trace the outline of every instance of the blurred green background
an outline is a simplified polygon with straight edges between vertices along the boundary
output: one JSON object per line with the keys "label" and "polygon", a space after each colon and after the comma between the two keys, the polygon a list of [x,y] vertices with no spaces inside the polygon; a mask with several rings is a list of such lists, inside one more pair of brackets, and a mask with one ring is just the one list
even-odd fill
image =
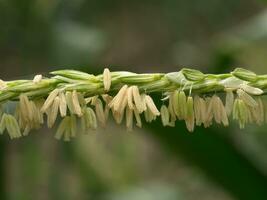
{"label": "blurred green background", "polygon": [[[101,73],[104,67],[108,67],[112,70],[126,70],[138,72],[165,72],[176,71],[185,66],[211,73],[229,72],[235,67],[245,67],[259,73],[267,73],[267,2],[262,0],[163,0],[53,0],[0,0],[0,78],[6,80],[24,78],[31,78],[36,74],[47,75],[49,71],[63,68],[83,70],[92,73]],[[197,128],[193,134],[189,134],[183,122],[177,122],[175,128],[163,128],[159,121],[147,125],[141,130],[137,128],[132,132],[126,132],[125,127],[115,125],[111,119],[107,128],[98,130],[89,135],[81,136],[69,143],[57,141],[53,138],[54,130],[43,129],[19,140],[10,141],[7,136],[0,136],[0,199],[89,199],[112,200],[200,200],[267,199],[267,140],[266,127],[250,126],[241,131],[233,121],[228,129],[213,125],[210,129]]]}

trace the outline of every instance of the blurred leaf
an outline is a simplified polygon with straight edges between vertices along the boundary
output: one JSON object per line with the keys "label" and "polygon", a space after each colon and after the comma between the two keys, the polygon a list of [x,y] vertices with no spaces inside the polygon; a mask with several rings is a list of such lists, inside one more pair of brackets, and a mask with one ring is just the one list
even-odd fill
{"label": "blurred leaf", "polygon": [[230,141],[228,141],[225,137],[221,136],[231,130],[230,128],[218,129],[209,128],[209,129],[198,127],[193,134],[188,133],[184,126],[181,122],[177,123],[175,128],[167,128],[162,126],[160,122],[154,123],[146,127],[154,131],[152,133],[162,144],[167,150],[178,156],[182,156],[188,162],[198,167],[208,176],[218,184],[222,186],[232,194],[232,196],[238,199],[254,199],[255,197],[258,199],[267,199],[267,180],[265,175],[263,174],[256,168],[239,152],[233,146]]}

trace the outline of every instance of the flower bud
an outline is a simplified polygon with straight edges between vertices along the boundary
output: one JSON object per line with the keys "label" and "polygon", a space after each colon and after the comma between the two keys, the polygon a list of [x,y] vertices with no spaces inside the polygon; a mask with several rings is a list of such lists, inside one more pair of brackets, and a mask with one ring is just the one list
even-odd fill
{"label": "flower bud", "polygon": [[257,76],[254,72],[241,68],[237,68],[232,72],[231,73],[231,74],[240,79],[245,80],[243,81],[255,82],[257,80]]}
{"label": "flower bud", "polygon": [[204,79],[205,77],[205,76],[201,71],[192,69],[184,68],[182,70],[183,75],[185,76],[187,80],[194,81],[200,81]]}

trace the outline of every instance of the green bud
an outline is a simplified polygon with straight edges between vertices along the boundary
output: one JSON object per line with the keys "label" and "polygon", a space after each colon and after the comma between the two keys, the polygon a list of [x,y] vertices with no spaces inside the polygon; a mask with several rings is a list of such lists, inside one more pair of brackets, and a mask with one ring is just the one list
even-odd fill
{"label": "green bud", "polygon": [[258,77],[257,76],[254,72],[241,68],[237,68],[232,72],[231,73],[232,75],[236,77],[245,81],[253,82],[257,81]]}
{"label": "green bud", "polygon": [[136,74],[132,75],[122,76],[120,79],[120,81],[126,84],[134,84],[147,83],[155,81],[160,79],[163,75],[161,74],[137,74],[135,75]]}
{"label": "green bud", "polygon": [[23,93],[30,98],[44,97],[52,91],[53,91],[54,87],[52,86],[49,87],[37,90],[30,91],[28,92]]}
{"label": "green bud", "polygon": [[8,91],[17,92],[26,92],[31,91],[38,90],[51,87],[53,85],[59,83],[59,80],[53,79],[44,79],[37,83],[32,82],[34,81],[29,81],[24,83],[12,86],[7,88]]}
{"label": "green bud", "polygon": [[16,97],[17,95],[17,93],[9,92],[0,92],[0,102],[4,102],[4,101],[12,99]]}
{"label": "green bud", "polygon": [[91,83],[87,83],[81,82],[83,83],[78,83],[70,84],[66,85],[65,90],[67,91],[71,91],[76,90],[78,92],[86,92],[90,94],[91,93],[97,94],[98,93],[102,91],[103,89],[100,91],[100,89],[102,85],[103,84]]}
{"label": "green bud", "polygon": [[192,69],[185,68],[181,70],[184,76],[185,76],[187,80],[194,81],[200,81],[204,79],[205,77],[205,76],[201,71]]}
{"label": "green bud", "polygon": [[98,82],[99,80],[93,75],[87,73],[74,70],[60,70],[56,71],[50,72],[52,73],[50,74],[62,76],[67,78],[79,80],[85,80]]}
{"label": "green bud", "polygon": [[165,79],[167,78],[162,78],[162,79],[149,83],[143,84],[138,86],[140,91],[153,92],[158,91],[160,87],[162,91],[167,91],[170,85],[169,81],[167,80]]}

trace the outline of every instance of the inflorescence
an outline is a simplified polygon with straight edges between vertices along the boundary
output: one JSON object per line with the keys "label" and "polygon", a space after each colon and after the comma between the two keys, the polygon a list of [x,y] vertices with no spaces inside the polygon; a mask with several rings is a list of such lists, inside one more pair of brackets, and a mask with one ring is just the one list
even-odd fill
{"label": "inflorescence", "polygon": [[[138,74],[130,72],[111,72],[106,68],[102,74],[97,76],[74,70],[61,70],[52,72],[53,77],[47,78],[37,75],[31,80],[0,81],[0,134],[7,130],[11,139],[28,135],[32,130],[41,128],[44,123],[51,129],[58,119],[62,119],[55,134],[55,138],[67,141],[81,133],[87,133],[91,130],[95,130],[98,126],[105,127],[111,113],[117,125],[125,122],[127,130],[131,131],[135,125],[141,129],[142,121],[151,122],[160,116],[163,126],[175,126],[176,120],[184,120],[188,131],[193,132],[196,126],[210,127],[214,122],[228,127],[230,118],[238,121],[240,128],[244,128],[247,123],[254,123],[261,125],[267,121],[267,104],[263,98],[267,85],[267,75],[257,75],[253,72],[239,68],[228,74],[204,74],[199,71],[191,69],[183,69],[179,72],[151,74]],[[161,107],[159,110],[149,94],[158,93],[162,95]]]}

